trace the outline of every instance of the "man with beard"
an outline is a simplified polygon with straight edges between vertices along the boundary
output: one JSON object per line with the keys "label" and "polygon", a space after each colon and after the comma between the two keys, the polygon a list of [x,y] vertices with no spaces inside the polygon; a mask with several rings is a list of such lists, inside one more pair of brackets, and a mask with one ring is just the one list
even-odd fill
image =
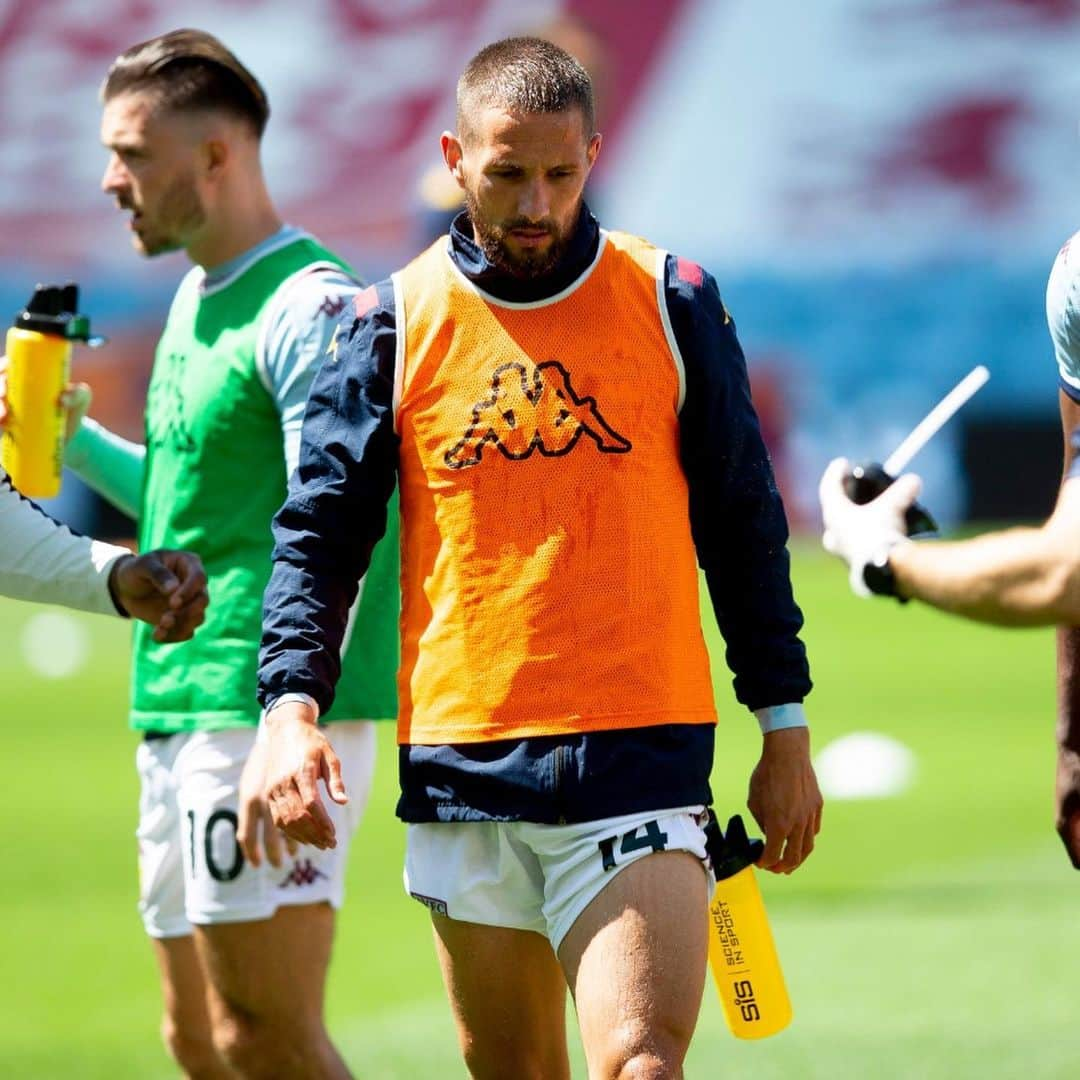
{"label": "man with beard", "polygon": [[[259,712],[254,696],[261,599],[270,569],[270,519],[284,497],[295,460],[307,389],[330,344],[337,318],[360,288],[347,266],[312,237],[280,220],[267,192],[260,162],[260,140],[270,109],[253,75],[216,38],[196,30],[178,30],[134,46],[115,60],[103,85],[102,141],[110,154],[101,186],[129,216],[134,246],[144,256],[182,249],[195,265],[178,288],[158,347],[148,393],[145,446],[127,443],[86,419],[69,443],[67,462],[101,493],[138,519],[140,545],[189,547],[204,559],[214,600],[206,625],[193,643],[176,653],[137,628],[134,647],[131,724],[145,734],[136,758],[142,784],[139,837],[142,917],[158,958],[165,1005],[163,1035],[178,1064],[190,1076],[345,1077],[347,1070],[324,1029],[322,1003],[336,907],[342,902],[345,853],[366,798],[373,766],[374,734],[370,720],[334,723],[330,736],[349,773],[353,802],[335,810],[340,843],[335,851],[300,850],[285,860],[261,798],[263,757],[254,748]],[[362,661],[332,719],[393,716],[393,671],[396,666],[396,542],[388,536],[366,577],[353,646]]]}
{"label": "man with beard", "polygon": [[601,230],[581,198],[598,151],[589,78],[578,62],[547,41],[522,37],[490,45],[473,58],[458,84],[457,133],[441,136],[446,165],[466,194],[466,208],[449,233],[403,270],[361,294],[340,324],[336,364],[324,366],[312,384],[295,482],[275,521],[274,567],[266,596],[259,680],[268,742],[268,797],[275,820],[294,839],[331,846],[337,834],[317,785],[321,777],[333,802],[344,800],[347,783],[317,721],[333,702],[345,612],[386,519],[386,500],[399,480],[402,518],[402,667],[399,675],[400,815],[407,823],[406,889],[430,910],[443,974],[471,1076],[567,1077],[564,1009],[567,984],[573,992],[591,1076],[679,1076],[694,1027],[704,984],[709,876],[704,834],[716,712],[698,606],[697,559],[704,568],[741,701],[756,712],[765,735],[747,803],[767,836],[761,866],[791,873],[812,850],[821,808],[801,703],[811,685],[789,578],[786,521],[751,404],[743,356],[713,279],[700,268],[630,235]]}

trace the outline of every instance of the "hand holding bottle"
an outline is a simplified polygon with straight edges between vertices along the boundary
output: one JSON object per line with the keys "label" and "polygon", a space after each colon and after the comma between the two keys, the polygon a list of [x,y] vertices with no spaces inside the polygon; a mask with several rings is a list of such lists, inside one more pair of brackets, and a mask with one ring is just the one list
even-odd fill
{"label": "hand holding bottle", "polygon": [[792,1018],[792,1009],[769,924],[754,872],[754,864],[761,856],[764,846],[760,840],[749,840],[740,816],[732,817],[723,833],[712,812],[706,829],[707,847],[717,885],[709,908],[709,963],[729,1027],[738,1038],[755,1039],[770,1036],[785,1028]]}
{"label": "hand holding bottle", "polygon": [[38,286],[26,309],[18,315],[7,335],[7,349],[0,381],[0,459],[16,485],[26,495],[50,498],[59,492],[64,448],[89,406],[90,394],[85,384],[69,384],[70,359],[73,341],[101,342],[91,336],[87,317],[77,314],[78,288],[74,286]]}

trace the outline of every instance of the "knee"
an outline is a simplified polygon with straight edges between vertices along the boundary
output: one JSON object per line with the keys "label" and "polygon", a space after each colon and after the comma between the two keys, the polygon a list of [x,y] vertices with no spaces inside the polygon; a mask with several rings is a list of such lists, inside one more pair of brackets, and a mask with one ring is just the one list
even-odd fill
{"label": "knee", "polygon": [[474,1080],[501,1080],[508,1075],[508,1067],[512,1068],[512,1074],[516,1080],[559,1080],[570,1077],[568,1057],[564,1041],[553,1040],[551,1045],[539,1045],[534,1041],[527,1045],[522,1045],[521,1041],[502,1041],[497,1045],[482,1045],[475,1039],[464,1038],[461,1042],[462,1055],[469,1075]]}
{"label": "knee", "polygon": [[653,1052],[647,1051],[634,1056],[622,1064],[618,1071],[610,1073],[612,1080],[678,1080],[683,1077],[681,1061],[669,1061]]}
{"label": "knee", "polygon": [[214,1024],[213,1041],[220,1055],[240,1076],[252,1079],[284,1074],[286,1064],[278,1057],[282,1050],[278,1036],[269,1025],[255,1017],[241,1013],[237,1010],[228,1010]]}
{"label": "knee", "polygon": [[236,1009],[227,1009],[214,1025],[213,1041],[217,1051],[234,1072],[247,1080],[279,1080],[284,1077],[301,1077],[308,1074],[311,1061],[319,1058],[324,1031],[297,1031],[294,1026],[282,1023],[280,1018],[259,1017]]}
{"label": "knee", "polygon": [[683,1076],[682,1068],[692,1034],[692,1029],[687,1030],[680,1025],[658,1023],[654,1020],[621,1025],[613,1031],[602,1075],[613,1080],[674,1080]]}
{"label": "knee", "polygon": [[161,1027],[161,1036],[167,1050],[185,1075],[195,1080],[206,1077],[216,1077],[221,1075],[223,1063],[208,1033],[204,1031],[193,1032],[187,1029],[172,1016],[165,1014]]}

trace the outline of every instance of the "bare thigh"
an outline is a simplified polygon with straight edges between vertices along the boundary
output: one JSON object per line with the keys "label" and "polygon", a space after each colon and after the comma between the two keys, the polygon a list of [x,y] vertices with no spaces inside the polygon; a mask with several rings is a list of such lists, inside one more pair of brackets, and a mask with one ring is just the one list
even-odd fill
{"label": "bare thigh", "polygon": [[280,907],[269,920],[196,926],[195,939],[201,965],[207,977],[210,1018],[217,1046],[241,1076],[314,1079],[348,1077],[348,1071],[331,1043],[323,1021],[324,990],[334,931],[334,910],[326,903]]}
{"label": "bare thigh", "polygon": [[463,1054],[471,1076],[483,1080],[514,1076],[516,1080],[561,1080],[570,1076],[565,1033],[566,984],[563,973],[547,939],[536,932],[483,925],[432,915],[436,947]]}
{"label": "bare thigh", "polygon": [[707,956],[707,878],[700,861],[690,853],[676,851],[651,854],[624,868],[584,910],[562,942],[559,957],[573,993],[591,1080],[621,1077],[681,1077],[683,1061],[695,1027],[703,993]]}
{"label": "bare thigh", "polygon": [[289,1025],[314,1021],[321,1025],[325,982],[334,932],[334,911],[328,903],[282,907],[269,919],[250,922],[226,923],[195,927],[195,943],[210,986],[211,1007],[218,997],[237,1010],[253,1016],[270,1017]]}
{"label": "bare thigh", "polygon": [[215,1080],[232,1075],[214,1048],[207,997],[207,986],[191,935],[162,939],[151,939],[159,970],[163,1002],[162,1035],[170,1052],[187,1076]]}

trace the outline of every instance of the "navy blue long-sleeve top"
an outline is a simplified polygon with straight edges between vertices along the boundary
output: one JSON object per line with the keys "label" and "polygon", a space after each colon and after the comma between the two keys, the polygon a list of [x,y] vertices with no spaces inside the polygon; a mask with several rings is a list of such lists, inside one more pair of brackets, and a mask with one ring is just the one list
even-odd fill
{"label": "navy blue long-sleeve top", "polygon": [[[300,456],[286,502],[274,519],[274,567],[265,598],[258,698],[265,707],[285,693],[308,693],[325,713],[332,703],[348,612],[374,546],[386,527],[386,505],[396,481],[398,441],[393,422],[393,386],[398,331],[392,283],[388,279],[362,293],[340,322],[334,351],[314,380],[304,418]],[[694,263],[667,256],[663,296],[685,370],[686,396],[679,418],[681,459],[688,483],[691,531],[731,667],[737,699],[753,710],[801,702],[811,687],[804,646],[798,636],[803,619],[791,592],[785,516],[750,395],[745,359],[714,279]],[[397,812],[406,820],[481,820],[582,821],[634,812],[709,803],[714,730],[710,724],[668,724],[654,727],[441,746],[402,746],[398,757],[402,793]],[[506,302],[531,302],[567,289],[591,265],[598,248],[601,230],[585,207],[565,254],[553,271],[541,279],[516,279],[491,264],[474,241],[467,215],[456,219],[447,242],[454,264],[480,288]]]}

